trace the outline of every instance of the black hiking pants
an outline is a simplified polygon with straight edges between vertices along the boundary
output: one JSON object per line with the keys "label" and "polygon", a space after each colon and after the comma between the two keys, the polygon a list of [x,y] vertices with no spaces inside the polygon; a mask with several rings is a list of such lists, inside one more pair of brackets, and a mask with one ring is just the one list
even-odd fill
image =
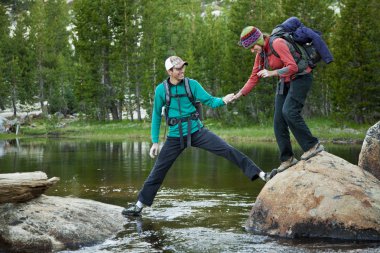
{"label": "black hiking pants", "polygon": [[280,159],[282,162],[287,160],[294,155],[291,144],[289,128],[296,140],[303,150],[305,152],[318,143],[318,139],[312,135],[301,114],[308,93],[312,84],[312,74],[307,74],[296,77],[291,83],[284,83],[283,92],[278,92],[283,90],[280,87],[281,84],[278,85],[275,99],[274,126],[274,130],[276,139],[280,152]]}
{"label": "black hiking pants", "polygon": [[[196,132],[191,135],[191,146],[204,149],[225,158],[238,166],[249,179],[253,180],[257,178],[261,170],[254,162],[245,155],[227,143],[222,139],[204,127],[202,130]],[[185,147],[181,149],[181,145],[180,138],[174,137],[168,137],[164,144],[152,170],[144,183],[143,187],[138,196],[138,200],[147,206],[151,206],[156,195],[167,173],[174,162],[177,158],[187,146],[185,136],[184,139]]]}

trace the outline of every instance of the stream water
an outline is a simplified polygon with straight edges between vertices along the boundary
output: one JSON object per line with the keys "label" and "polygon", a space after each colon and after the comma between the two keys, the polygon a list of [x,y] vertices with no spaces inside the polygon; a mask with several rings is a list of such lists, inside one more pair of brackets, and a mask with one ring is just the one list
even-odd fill
{"label": "stream water", "polygon": [[[202,150],[191,148],[183,153],[170,170],[151,208],[144,208],[142,217],[128,219],[123,231],[100,244],[65,252],[81,252],[85,253],[100,252],[380,252],[380,243],[330,240],[289,240],[251,234],[245,230],[245,223],[252,205],[264,184],[262,180],[249,181],[240,170],[227,161]],[[149,143],[127,141],[119,142],[57,139],[0,141],[0,173],[43,171],[50,177],[56,176],[61,178],[60,182],[46,193],[47,195],[72,196],[91,199],[115,205],[124,206],[135,202],[137,194],[154,163],[154,159],[149,158]],[[278,165],[278,153],[276,143],[257,143],[251,144],[231,143],[236,147],[253,159],[262,169],[268,171]],[[356,164],[360,150],[360,145],[337,145],[329,144],[325,146],[329,152]],[[301,150],[295,149],[296,155],[301,155]],[[0,246],[0,252],[4,252]]]}

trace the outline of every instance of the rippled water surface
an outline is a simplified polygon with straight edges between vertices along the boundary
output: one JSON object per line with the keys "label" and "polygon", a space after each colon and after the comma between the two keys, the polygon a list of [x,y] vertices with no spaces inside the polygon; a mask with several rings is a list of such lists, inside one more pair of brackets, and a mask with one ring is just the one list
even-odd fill
{"label": "rippled water surface", "polygon": [[[101,244],[66,252],[244,252],[380,252],[380,244],[376,243],[328,240],[287,240],[251,234],[245,230],[245,223],[252,205],[264,184],[261,180],[250,182],[240,170],[227,161],[204,151],[191,148],[185,151],[175,163],[167,175],[163,186],[159,192],[152,207],[143,209],[143,217],[128,219],[123,231]],[[46,172],[49,177],[57,176],[62,179],[58,184],[48,191],[46,195],[73,196],[92,199],[103,202],[123,206],[135,202],[137,194],[155,161],[149,157],[149,143],[139,142],[100,142],[80,140],[27,140],[17,141],[13,140],[8,142],[0,141],[0,155],[1,173],[32,171],[40,170]],[[267,172],[278,165],[277,146],[273,143],[262,143],[252,144],[232,143],[245,153]],[[361,147],[359,145],[327,145],[328,151],[356,164]],[[302,151],[298,149],[295,154],[300,155]]]}

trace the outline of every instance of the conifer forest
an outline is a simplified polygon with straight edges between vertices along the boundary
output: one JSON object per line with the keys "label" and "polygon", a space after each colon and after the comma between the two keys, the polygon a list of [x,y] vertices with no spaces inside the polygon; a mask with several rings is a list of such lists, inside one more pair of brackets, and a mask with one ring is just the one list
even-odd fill
{"label": "conifer forest", "polygon": [[[16,117],[20,106],[38,104],[44,113],[82,114],[91,119],[102,121],[127,119],[137,121],[143,120],[142,110],[149,119],[156,86],[168,76],[163,63],[168,56],[177,55],[189,63],[185,75],[198,81],[211,94],[218,97],[238,92],[249,78],[254,63],[254,55],[237,44],[243,27],[252,25],[267,33],[291,16],[297,16],[304,25],[319,31],[334,57],[334,63],[328,64],[320,63],[314,70],[313,86],[303,112],[306,117],[331,117],[348,120],[358,123],[374,122],[380,119],[380,20],[377,16],[380,5],[378,0],[205,0],[43,0],[0,0],[0,110],[11,107]],[[204,110],[206,117],[238,126],[248,123],[257,124],[270,120],[273,116],[276,78],[268,78],[261,81],[247,97],[217,110]]]}

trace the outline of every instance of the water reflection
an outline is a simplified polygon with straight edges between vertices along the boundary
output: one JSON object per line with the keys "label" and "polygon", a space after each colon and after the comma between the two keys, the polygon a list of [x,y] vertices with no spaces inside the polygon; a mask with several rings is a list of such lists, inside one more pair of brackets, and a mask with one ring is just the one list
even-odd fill
{"label": "water reflection", "polygon": [[[315,242],[288,240],[283,240],[250,234],[245,231],[244,226],[253,202],[265,183],[260,180],[250,182],[239,169],[226,160],[199,149],[187,149],[177,160],[168,174],[152,208],[145,208],[142,219],[130,219],[124,230],[102,244],[80,249],[76,252],[237,252],[272,252],[276,251],[287,252],[310,252],[343,250],[352,251],[359,249],[369,252],[379,250],[380,244],[357,244],[353,242]],[[46,172],[49,177],[58,176],[62,180],[47,192],[48,195],[66,196],[71,195],[123,206],[135,201],[138,191],[152,168],[154,160],[149,157],[149,142],[106,142],[83,140],[24,140],[0,142],[0,155],[1,173],[34,171],[39,170]],[[258,143],[252,144],[234,143],[232,144],[245,153],[267,172],[278,165],[278,151],[275,143]],[[356,164],[360,150],[360,145],[334,145],[326,144],[328,151]],[[296,149],[296,155],[300,156],[303,151]]]}
{"label": "water reflection", "polygon": [[10,143],[6,140],[0,140],[0,157],[4,156],[7,153],[10,146]]}

